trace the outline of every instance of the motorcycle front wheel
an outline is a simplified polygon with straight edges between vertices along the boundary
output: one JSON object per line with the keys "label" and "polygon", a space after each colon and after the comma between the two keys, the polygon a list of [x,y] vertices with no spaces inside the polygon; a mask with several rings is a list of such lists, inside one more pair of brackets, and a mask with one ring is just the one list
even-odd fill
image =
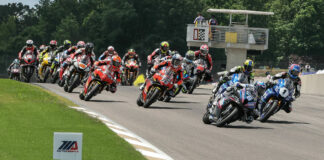
{"label": "motorcycle front wheel", "polygon": [[234,117],[238,112],[238,108],[234,106],[233,106],[230,104],[227,108],[220,113],[220,117],[217,119],[216,124],[217,127],[222,127],[232,121],[232,117],[233,119]]}

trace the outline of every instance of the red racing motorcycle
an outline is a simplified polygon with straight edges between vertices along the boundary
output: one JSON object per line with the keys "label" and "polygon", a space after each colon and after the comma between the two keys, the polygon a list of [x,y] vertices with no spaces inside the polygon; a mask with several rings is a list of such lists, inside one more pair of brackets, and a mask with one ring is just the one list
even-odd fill
{"label": "red racing motorcycle", "polygon": [[163,67],[161,70],[153,75],[152,79],[146,79],[146,85],[143,90],[140,94],[137,100],[137,104],[138,106],[142,106],[145,108],[147,108],[152,104],[159,99],[163,100],[165,97],[169,96],[168,93],[169,90],[173,89],[174,83],[173,85],[174,79],[174,74],[175,74],[171,67]]}
{"label": "red racing motorcycle", "polygon": [[84,87],[84,90],[80,93],[79,98],[82,100],[88,101],[94,96],[100,93],[105,89],[108,91],[109,89],[110,91],[111,84],[115,84],[116,82],[114,74],[110,69],[111,65],[101,65],[103,66],[99,66],[90,74],[88,79]]}
{"label": "red racing motorcycle", "polygon": [[33,51],[27,51],[24,55],[22,59],[24,60],[22,61],[20,66],[21,68],[21,73],[20,71],[21,76],[20,76],[22,81],[26,82],[30,82],[30,80],[33,74],[35,68],[36,56],[31,52]]}

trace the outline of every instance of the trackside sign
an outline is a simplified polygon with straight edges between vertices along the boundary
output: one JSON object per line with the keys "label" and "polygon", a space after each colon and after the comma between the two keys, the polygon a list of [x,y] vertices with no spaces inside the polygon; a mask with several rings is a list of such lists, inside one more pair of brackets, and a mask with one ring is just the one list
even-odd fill
{"label": "trackside sign", "polygon": [[53,159],[56,160],[82,160],[82,138],[83,134],[81,133],[76,133],[58,132],[54,132],[53,154]]}

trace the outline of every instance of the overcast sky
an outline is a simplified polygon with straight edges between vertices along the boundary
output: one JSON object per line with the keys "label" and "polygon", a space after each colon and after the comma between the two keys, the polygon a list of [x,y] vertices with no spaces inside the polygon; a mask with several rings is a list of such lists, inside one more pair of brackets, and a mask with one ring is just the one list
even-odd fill
{"label": "overcast sky", "polygon": [[39,0],[0,0],[0,5],[5,5],[9,3],[16,3],[20,2],[26,5],[28,5],[32,7],[39,2],[37,1]]}

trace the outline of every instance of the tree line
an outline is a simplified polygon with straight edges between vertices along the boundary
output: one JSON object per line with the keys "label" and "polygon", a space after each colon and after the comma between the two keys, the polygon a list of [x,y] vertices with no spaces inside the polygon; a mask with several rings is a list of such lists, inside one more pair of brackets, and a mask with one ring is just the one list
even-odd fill
{"label": "tree line", "polygon": [[[307,56],[315,62],[319,62],[324,60],[324,23],[324,0],[211,0],[131,0],[41,0],[34,8],[20,3],[12,3],[5,5],[0,5],[0,72],[4,72],[4,68],[15,58],[27,39],[32,39],[37,45],[48,44],[50,40],[55,39],[61,44],[63,40],[68,39],[75,43],[79,40],[90,41],[95,44],[95,52],[98,56],[106,49],[108,45],[113,45],[122,56],[128,48],[134,48],[138,53],[144,62],[147,56],[158,46],[161,41],[165,40],[169,41],[172,49],[177,50],[184,55],[187,49],[186,42],[186,24],[192,23],[198,12],[202,14],[206,19],[210,18],[211,14],[205,11],[210,8],[242,9],[264,11],[271,11],[276,14],[272,16],[252,16],[249,20],[249,26],[254,27],[270,28],[269,49],[259,56],[257,56],[257,61],[266,61],[270,63],[287,60],[290,55]],[[226,58],[223,49],[212,49],[212,54],[215,62],[224,62]],[[214,14],[220,25],[228,25],[228,15],[224,14]]]}

